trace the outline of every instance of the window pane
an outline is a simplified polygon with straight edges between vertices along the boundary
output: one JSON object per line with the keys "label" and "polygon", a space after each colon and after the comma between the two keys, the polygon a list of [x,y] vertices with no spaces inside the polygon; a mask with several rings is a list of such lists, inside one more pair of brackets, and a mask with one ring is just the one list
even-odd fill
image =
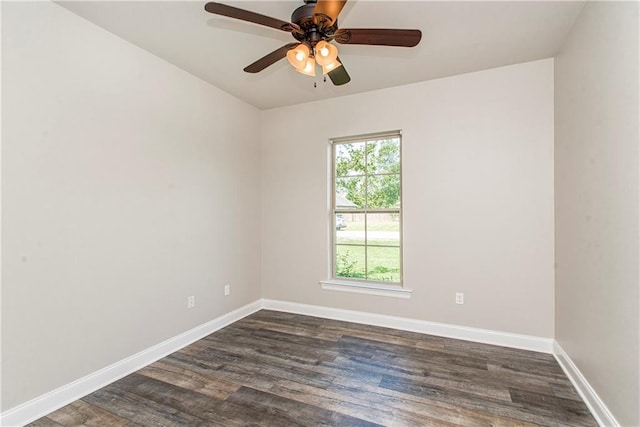
{"label": "window pane", "polygon": [[335,223],[336,225],[336,243],[341,244],[354,244],[365,245],[364,214],[357,214],[341,213],[336,215]]}
{"label": "window pane", "polygon": [[335,149],[335,171],[337,177],[363,175],[366,173],[365,164],[365,142],[352,143],[336,144]]}
{"label": "window pane", "polygon": [[353,139],[334,142],[333,149],[333,171],[332,184],[335,190],[333,211],[335,228],[332,232],[334,253],[335,278],[366,280],[389,283],[401,283],[401,181],[400,134],[379,134],[366,136],[358,140]]}
{"label": "window pane", "polygon": [[379,175],[369,176],[367,180],[367,203],[369,208],[399,208],[400,204],[400,175],[394,175]]}
{"label": "window pane", "polygon": [[336,245],[336,277],[346,278],[366,279],[365,266],[365,246],[350,246]]}
{"label": "window pane", "polygon": [[365,203],[365,177],[348,177],[344,178],[337,178],[335,184],[336,188],[335,201],[335,209],[352,209],[363,208]]}
{"label": "window pane", "polygon": [[399,215],[390,213],[377,213],[375,214],[367,214],[367,232],[366,236],[368,245],[394,246],[399,248],[400,244],[400,228]]}
{"label": "window pane", "polygon": [[368,173],[372,174],[389,173],[400,173],[400,151],[399,138],[390,138],[388,139],[379,140],[369,142],[367,149],[367,153]]}
{"label": "window pane", "polygon": [[370,245],[367,249],[367,279],[388,282],[400,282],[400,249],[391,247],[371,247]]}

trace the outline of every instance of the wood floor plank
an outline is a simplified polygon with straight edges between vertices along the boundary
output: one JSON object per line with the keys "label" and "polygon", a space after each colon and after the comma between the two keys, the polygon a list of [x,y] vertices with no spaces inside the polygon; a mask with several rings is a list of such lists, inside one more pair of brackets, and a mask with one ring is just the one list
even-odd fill
{"label": "wood floor plank", "polygon": [[372,326],[267,310],[261,310],[186,347],[31,424],[35,427],[91,425],[126,426],[274,426],[450,426],[528,426],[570,426],[593,427],[597,424],[552,355]]}
{"label": "wood floor plank", "polygon": [[289,323],[276,322],[265,319],[260,319],[246,318],[241,321],[243,326],[244,325],[248,326],[254,330],[262,330],[285,333],[297,336],[314,338],[323,341],[337,341],[342,335],[342,333],[323,329],[311,329],[293,324]]}
{"label": "wood floor plank", "polygon": [[588,411],[584,403],[569,399],[549,395],[514,389],[511,389],[512,401],[519,404],[525,409],[549,416],[561,422],[577,425],[591,425],[587,420]]}
{"label": "wood floor plank", "polygon": [[582,399],[570,382],[565,383],[567,384],[550,384],[550,387],[554,396],[561,397],[577,401],[582,403]]}
{"label": "wood floor plank", "polygon": [[[427,407],[423,405],[415,405],[403,397],[394,397],[378,393],[375,387],[359,385],[359,390],[354,392],[353,388],[339,386],[335,385],[326,390],[307,388],[298,384],[284,381],[272,388],[270,392],[290,399],[308,403],[312,403],[341,413],[351,415],[358,418],[390,426],[400,425],[405,426],[483,426],[489,424],[485,422],[477,422],[479,418],[465,416],[450,408],[443,410],[434,406],[430,407],[426,416],[424,409]],[[366,387],[367,391],[363,391],[362,387]]]}
{"label": "wood floor plank", "polygon": [[411,420],[411,416],[405,416],[396,408],[392,408],[386,405],[379,408],[370,404],[373,402],[363,402],[326,390],[306,387],[297,383],[285,381],[280,381],[277,385],[270,389],[270,393],[299,402],[316,405],[339,413],[355,417],[366,421],[388,425],[400,424],[398,421],[402,420],[402,425],[409,426],[416,426],[424,423],[424,420]]}
{"label": "wood floor plank", "polygon": [[[132,374],[124,379],[127,385],[133,389],[136,394],[169,408],[174,408],[183,413],[189,414],[202,419],[210,424],[224,426],[234,426],[261,425],[259,424],[277,426],[281,425],[304,426],[304,419],[292,418],[290,414],[285,414],[278,411],[265,411],[255,406],[256,402],[251,405],[239,403],[231,398],[235,393],[225,400],[214,399],[189,390],[136,374]],[[249,389],[244,386],[240,389]]]}
{"label": "wood floor plank", "polygon": [[[144,426],[165,426],[170,427],[183,425],[197,426],[201,426],[205,425],[202,419],[182,412],[172,407],[156,403],[141,396],[124,386],[125,378],[118,381],[83,398],[82,400],[120,417],[128,419],[137,424]],[[74,424],[65,424],[66,427]]]}
{"label": "wood floor plank", "polygon": [[[296,339],[293,336],[290,342],[285,342],[279,340],[284,334],[272,332],[269,337],[260,336],[253,334],[242,333],[239,329],[236,335],[229,335],[225,332],[218,335],[215,334],[204,339],[218,343],[227,344],[232,340],[235,346],[239,346],[248,352],[252,350],[257,353],[268,354],[288,359],[294,357],[300,360],[304,360],[314,362],[321,360],[329,361],[334,359],[337,354],[335,348],[324,346],[316,342],[314,345],[304,345],[305,338]],[[290,353],[282,351],[285,344]]]}
{"label": "wood floor plank", "polygon": [[[538,378],[528,378],[524,379],[517,373],[510,372],[498,374],[492,370],[476,369],[457,366],[453,367],[449,365],[438,363],[432,360],[419,358],[396,357],[392,355],[378,353],[374,356],[375,360],[393,367],[401,367],[401,369],[391,369],[388,373],[402,378],[411,376],[430,377],[437,381],[438,379],[447,380],[464,388],[471,392],[477,390],[481,395],[485,389],[487,394],[491,394],[497,397],[502,396],[506,398],[506,393],[510,387],[518,387],[523,384],[530,390],[542,393],[552,393],[549,382]],[[467,388],[464,384],[470,384]]]}
{"label": "wood floor plank", "polygon": [[43,417],[27,425],[26,427],[64,427],[63,425],[58,423],[54,421],[48,417]]}
{"label": "wood floor plank", "polygon": [[[480,398],[471,394],[428,385],[415,380],[402,379],[390,376],[386,376],[381,383],[381,387],[391,389],[406,394],[411,394],[419,396],[427,396],[429,400],[448,402],[454,403],[457,406],[498,416],[520,420],[527,422],[541,425],[558,427],[567,425],[564,419],[560,420],[550,412],[534,411],[524,407],[519,403],[510,405],[505,403],[488,397]],[[559,408],[560,413],[565,411]],[[591,426],[597,425],[592,422]]]}
{"label": "wood floor plank", "polygon": [[138,371],[139,374],[200,393],[204,395],[216,398],[222,400],[226,399],[229,395],[236,391],[240,386],[227,381],[221,381],[207,375],[203,375],[190,370],[177,368],[162,362],[146,367]]}
{"label": "wood floor plank", "polygon": [[[278,379],[258,372],[248,370],[244,370],[232,366],[230,367],[224,364],[217,366],[217,362],[186,355],[174,354],[163,359],[166,363],[187,369],[197,370],[201,372],[205,372],[209,369],[209,374],[223,380],[238,384],[240,386],[245,386],[267,391]],[[212,364],[211,369],[207,367],[210,362]]]}
{"label": "wood floor plank", "polygon": [[92,426],[101,427],[107,424],[114,427],[123,427],[131,424],[130,420],[118,416],[81,400],[72,403],[49,415],[49,418],[61,425]]}
{"label": "wood floor plank", "polygon": [[379,424],[346,415],[313,405],[285,398],[271,393],[267,393],[245,387],[241,387],[238,391],[229,397],[228,401],[236,403],[244,407],[253,409],[265,416],[275,413],[282,417],[282,425],[293,425],[300,424],[306,426],[318,426],[322,425],[348,427],[379,427]]}
{"label": "wood floor plank", "polygon": [[371,354],[372,357],[374,353],[384,353],[391,354],[395,357],[406,357],[419,360],[425,359],[432,363],[440,363],[447,366],[452,366],[486,370],[488,365],[486,358],[473,357],[447,353],[439,351],[427,350],[426,349],[418,350],[397,345],[380,343],[360,338],[356,338],[347,336],[340,341],[346,348],[366,348]]}
{"label": "wood floor plank", "polygon": [[230,356],[230,353],[217,349],[212,348],[200,355],[200,360],[212,358],[218,360],[226,358],[227,363],[218,370],[224,373],[237,373],[243,375],[250,373],[258,377],[266,377],[278,379],[288,379],[292,381],[297,381],[311,386],[323,388],[330,384],[333,379],[332,375],[322,374],[315,372],[312,376],[310,371],[306,369],[294,366],[287,366],[283,364],[265,364],[261,363],[259,358],[248,356],[236,355]]}
{"label": "wood floor plank", "polygon": [[[467,409],[445,401],[432,400],[424,396],[411,395],[380,387],[361,384],[346,386],[339,380],[326,391],[338,393],[343,399],[357,399],[363,402],[367,402],[374,407],[378,404],[383,407],[389,407],[416,414],[423,418],[427,413],[429,418],[435,419],[462,426],[507,426],[511,427],[520,426],[537,426],[537,424],[528,423],[523,421],[488,413],[476,409]],[[391,423],[386,425],[395,425]]]}

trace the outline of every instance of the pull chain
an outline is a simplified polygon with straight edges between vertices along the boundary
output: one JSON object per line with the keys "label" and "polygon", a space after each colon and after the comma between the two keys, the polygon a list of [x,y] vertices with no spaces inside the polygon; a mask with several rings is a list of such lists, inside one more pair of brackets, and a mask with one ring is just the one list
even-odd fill
{"label": "pull chain", "polygon": [[[326,83],[327,79],[326,80],[326,76],[323,76],[323,82]],[[315,80],[314,83],[313,87],[316,88],[317,88],[317,83]]]}

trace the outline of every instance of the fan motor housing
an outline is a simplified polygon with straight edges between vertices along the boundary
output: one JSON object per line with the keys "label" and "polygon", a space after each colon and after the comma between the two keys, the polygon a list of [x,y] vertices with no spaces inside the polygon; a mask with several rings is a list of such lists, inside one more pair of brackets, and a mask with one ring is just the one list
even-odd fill
{"label": "fan motor housing", "polygon": [[335,32],[338,28],[337,20],[329,27],[320,28],[314,20],[314,13],[316,4],[316,0],[305,0],[305,4],[295,9],[291,16],[291,22],[299,26],[303,33],[293,32],[292,35],[299,41],[309,43],[312,47],[321,40],[331,40]]}
{"label": "fan motor housing", "polygon": [[305,24],[313,23],[313,15],[315,7],[315,1],[312,3],[310,2],[295,9],[291,16],[291,22],[292,22],[298,25],[302,28],[305,28]]}

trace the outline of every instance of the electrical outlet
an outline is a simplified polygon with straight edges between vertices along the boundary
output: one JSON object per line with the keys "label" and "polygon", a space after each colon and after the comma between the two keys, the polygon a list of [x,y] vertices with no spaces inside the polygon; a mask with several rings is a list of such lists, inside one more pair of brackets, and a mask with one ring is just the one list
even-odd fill
{"label": "electrical outlet", "polygon": [[227,283],[224,287],[224,295],[227,296],[230,294],[230,285],[228,284]]}
{"label": "electrical outlet", "polygon": [[187,303],[187,307],[190,309],[195,307],[195,296],[189,296],[188,299]]}
{"label": "electrical outlet", "polygon": [[455,295],[455,303],[458,304],[464,304],[464,293],[460,292],[457,292]]}

